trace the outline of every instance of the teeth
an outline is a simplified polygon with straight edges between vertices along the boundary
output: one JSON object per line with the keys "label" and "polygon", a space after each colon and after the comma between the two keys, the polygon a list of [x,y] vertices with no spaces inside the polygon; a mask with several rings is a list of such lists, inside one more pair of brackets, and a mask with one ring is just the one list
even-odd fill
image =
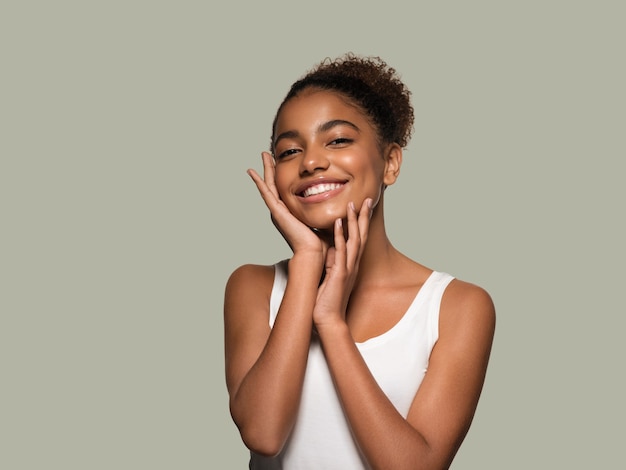
{"label": "teeth", "polygon": [[303,197],[307,197],[340,188],[342,184],[333,183],[331,184],[321,184],[313,186],[308,188],[303,192]]}

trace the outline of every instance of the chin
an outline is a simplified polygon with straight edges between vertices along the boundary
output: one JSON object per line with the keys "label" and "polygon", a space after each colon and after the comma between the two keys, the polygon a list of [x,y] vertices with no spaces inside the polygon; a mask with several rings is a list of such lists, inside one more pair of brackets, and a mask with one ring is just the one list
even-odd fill
{"label": "chin", "polygon": [[315,231],[333,231],[334,225],[334,220],[336,219],[331,220],[333,221],[321,223],[323,222],[315,223],[308,223],[307,221],[306,225],[310,228]]}
{"label": "chin", "polygon": [[339,218],[345,219],[347,216],[346,212],[342,213],[324,214],[323,216],[313,217],[307,217],[303,222],[312,229],[322,231],[333,231],[335,221]]}

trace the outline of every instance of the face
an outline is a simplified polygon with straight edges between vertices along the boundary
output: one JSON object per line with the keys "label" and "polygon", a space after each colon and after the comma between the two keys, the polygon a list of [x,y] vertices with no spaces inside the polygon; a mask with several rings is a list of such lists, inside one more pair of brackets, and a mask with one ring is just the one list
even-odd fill
{"label": "face", "polygon": [[280,197],[294,215],[308,226],[321,229],[331,228],[336,218],[346,218],[348,202],[353,202],[358,210],[366,198],[370,197],[376,205],[385,186],[396,181],[389,174],[388,162],[379,145],[376,131],[364,113],[333,92],[313,90],[305,91],[285,104],[278,117],[276,124],[274,148],[275,160],[275,181]]}

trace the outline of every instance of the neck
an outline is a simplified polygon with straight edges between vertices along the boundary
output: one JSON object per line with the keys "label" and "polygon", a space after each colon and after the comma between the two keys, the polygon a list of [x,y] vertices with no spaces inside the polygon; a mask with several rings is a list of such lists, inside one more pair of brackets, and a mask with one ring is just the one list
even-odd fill
{"label": "neck", "polygon": [[355,283],[355,287],[381,283],[392,278],[398,262],[403,256],[392,244],[387,235],[384,220],[383,201],[382,197],[371,216],[367,242],[359,264],[359,272]]}

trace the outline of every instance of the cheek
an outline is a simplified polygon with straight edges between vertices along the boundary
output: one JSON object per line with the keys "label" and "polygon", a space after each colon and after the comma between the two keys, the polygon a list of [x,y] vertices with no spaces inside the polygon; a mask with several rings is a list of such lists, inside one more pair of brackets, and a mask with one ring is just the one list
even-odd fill
{"label": "cheek", "polygon": [[371,156],[366,159],[363,159],[359,161],[355,161],[353,167],[355,175],[358,175],[357,179],[361,179],[363,185],[372,189],[375,187],[382,187],[384,180],[385,164],[381,157],[375,156]]}
{"label": "cheek", "polygon": [[369,195],[368,193],[368,197],[372,198],[372,207],[375,208],[379,203],[381,199],[383,193],[383,189],[382,186],[377,186]]}
{"label": "cheek", "polygon": [[367,197],[371,197],[373,200],[373,204],[377,205],[383,193],[385,184],[384,179],[384,164],[379,165],[374,165],[374,170],[370,169],[370,173],[364,188],[367,193]]}
{"label": "cheek", "polygon": [[278,170],[275,174],[274,180],[277,192],[280,199],[294,215],[298,208],[296,197],[289,188],[291,188],[290,183],[292,180],[286,176],[286,172],[278,172]]}
{"label": "cheek", "polygon": [[275,185],[280,197],[282,199],[286,196],[288,192],[287,188],[288,188],[287,178],[285,176],[285,172],[280,170],[277,167],[275,170],[274,179]]}

